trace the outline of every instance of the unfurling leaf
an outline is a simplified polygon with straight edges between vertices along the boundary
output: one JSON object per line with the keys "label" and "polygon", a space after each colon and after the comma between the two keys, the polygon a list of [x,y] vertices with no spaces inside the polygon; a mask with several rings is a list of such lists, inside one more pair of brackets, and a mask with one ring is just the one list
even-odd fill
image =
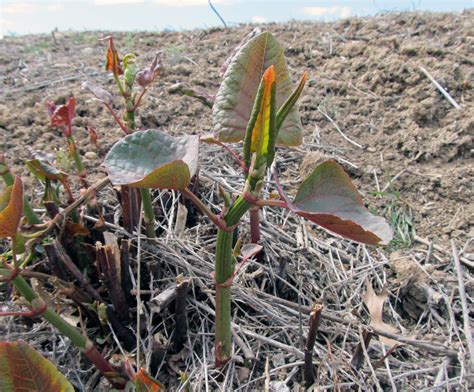
{"label": "unfurling leaf", "polygon": [[40,159],[34,159],[25,161],[26,166],[31,172],[34,175],[39,179],[43,181],[47,179],[50,180],[64,182],[67,178],[67,174],[59,170],[44,160]]}
{"label": "unfurling leaf", "polygon": [[92,126],[88,125],[86,125],[86,129],[88,133],[89,137],[89,142],[90,144],[95,146],[97,150],[99,147],[98,135],[96,131]]}
{"label": "unfurling leaf", "polygon": [[27,344],[21,340],[16,342],[0,342],[0,391],[31,391],[66,392],[74,392],[74,389],[67,379],[62,375],[52,363]]}
{"label": "unfurling leaf", "polygon": [[84,89],[88,90],[93,94],[96,99],[108,105],[112,105],[113,101],[113,97],[110,93],[99,86],[88,81],[86,81],[82,83],[82,89]]}
{"label": "unfurling leaf", "polygon": [[298,85],[282,106],[280,107],[276,116],[276,124],[277,132],[281,128],[286,118],[294,107],[302,92],[308,78],[307,72],[305,71],[302,76]]}
{"label": "unfurling leaf", "polygon": [[121,66],[119,57],[114,45],[113,39],[112,35],[103,39],[104,40],[108,40],[108,46],[106,56],[106,63],[105,70],[112,72],[116,76],[122,75],[123,73]]}
{"label": "unfurling leaf", "polygon": [[105,158],[104,165],[111,181],[115,185],[127,185],[138,188],[183,189],[189,185],[191,178],[197,171],[198,162],[199,140],[197,136],[186,136],[174,138],[158,130],[148,130],[134,133],[127,136],[115,144]]}
{"label": "unfurling leaf", "polygon": [[137,84],[144,88],[145,88],[154,81],[155,78],[160,74],[162,67],[162,61],[161,57],[157,54],[154,59],[150,66],[138,72],[136,77],[137,81]]}
{"label": "unfurling leaf", "polygon": [[[364,303],[367,307],[371,318],[370,325],[377,329],[381,330],[385,332],[395,334],[399,333],[398,329],[394,326],[386,323],[383,320],[383,309],[384,303],[388,297],[388,293],[385,288],[378,296],[375,292],[370,282],[367,282],[367,290],[363,297]],[[379,336],[379,340],[383,343],[389,346],[392,346],[400,343],[395,340],[391,339],[381,336]]]}
{"label": "unfurling leaf", "polygon": [[275,78],[276,78],[274,66],[270,66],[263,75],[255,101],[250,120],[247,126],[244,142],[244,160],[247,167],[250,167],[251,157],[254,152],[257,157],[266,158],[267,166],[271,166],[274,156],[276,130],[275,119],[276,121],[275,100]]}
{"label": "unfurling leaf", "polygon": [[124,81],[129,90],[131,90],[133,86],[137,72],[137,69],[135,61],[136,61],[136,56],[133,54],[126,54],[123,60],[124,80]]}
{"label": "unfurling leaf", "polygon": [[295,213],[306,218],[324,228],[343,237],[359,242],[373,245],[382,244],[388,244],[392,237],[392,232],[385,219],[373,215],[365,208],[361,197],[349,177],[338,163],[331,161],[326,161],[315,168],[299,187],[297,194],[290,207]]}
{"label": "unfurling leaf", "polygon": [[137,392],[158,392],[165,391],[165,387],[158,381],[149,375],[141,368],[135,376],[135,386]]}
{"label": "unfurling leaf", "polygon": [[17,176],[12,186],[8,186],[0,197],[0,238],[10,237],[15,240],[23,210],[23,185],[21,179]]}
{"label": "unfurling leaf", "polygon": [[[223,142],[236,142],[242,140],[248,123],[250,119],[253,106],[263,72],[271,65],[275,66],[276,80],[276,108],[280,108],[291,94],[293,89],[289,76],[283,49],[272,35],[267,31],[249,40],[234,57],[224,76],[224,79],[217,94],[213,110],[213,118],[214,132],[217,139]],[[300,145],[302,141],[302,124],[295,106],[288,113],[285,120],[282,124],[276,140],[276,145],[295,146]]]}
{"label": "unfurling leaf", "polygon": [[53,102],[48,102],[47,105],[48,113],[50,117],[51,121],[51,126],[60,126],[64,128],[64,135],[67,137],[71,136],[72,132],[72,123],[75,113],[76,101],[74,97],[70,97],[67,103],[63,105],[56,106]]}

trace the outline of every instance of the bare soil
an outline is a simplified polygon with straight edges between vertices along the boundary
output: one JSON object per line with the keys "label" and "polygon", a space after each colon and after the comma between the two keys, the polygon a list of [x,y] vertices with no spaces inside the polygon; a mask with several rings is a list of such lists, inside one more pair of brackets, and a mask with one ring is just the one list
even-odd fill
{"label": "bare soil", "polygon": [[[455,241],[467,261],[473,261],[474,213],[472,188],[474,172],[473,158],[474,106],[473,9],[459,14],[407,13],[382,15],[370,18],[345,20],[333,23],[303,23],[269,24],[261,27],[272,32],[283,46],[294,81],[307,69],[311,77],[299,105],[305,132],[305,142],[299,149],[283,151],[285,175],[283,181],[297,183],[318,161],[330,157],[342,163],[364,196],[370,208],[387,217],[395,226],[396,240],[383,255],[376,256],[380,287],[388,279],[392,294],[397,292],[415,270],[389,262],[405,256],[424,264],[427,246],[420,243],[420,238],[441,246],[446,252],[439,252],[427,269],[434,277],[446,295],[454,295],[457,282],[450,258],[450,239]],[[59,130],[50,128],[45,103],[50,99],[62,104],[72,94],[78,101],[74,133],[91,179],[103,177],[100,166],[106,151],[123,135],[109,114],[81,86],[82,81],[93,81],[113,91],[115,82],[104,70],[105,44],[96,40],[109,34],[105,32],[60,33],[6,38],[0,41],[0,152],[5,155],[13,170],[27,179],[27,191],[38,202],[42,192],[23,166],[23,160],[31,158],[31,149],[56,155],[67,148]],[[220,83],[219,68],[232,50],[255,25],[236,28],[154,33],[113,33],[119,53],[133,52],[138,55],[138,65],[147,65],[158,50],[164,53],[164,71],[145,99],[138,116],[140,128],[159,128],[173,134],[201,134],[211,132],[211,110],[192,98],[168,92],[174,84],[181,82],[214,94]],[[401,389],[414,390],[433,385],[438,369],[444,362],[426,355],[434,362],[430,378],[399,377]],[[418,321],[426,326],[425,314],[411,302],[403,305],[398,321],[406,329],[414,328]],[[258,380],[247,389],[262,388],[266,351],[254,371],[239,369],[237,378],[245,384],[247,376]],[[449,335],[450,328],[439,320],[436,328],[423,328],[423,338]],[[462,108],[457,109],[445,98],[420,68],[427,70]],[[204,170],[213,173],[213,160],[226,163],[214,149],[208,149],[203,164]],[[91,125],[99,135],[100,151],[89,143],[85,125]],[[400,373],[416,370],[426,356],[413,354],[411,349],[405,354],[407,362],[414,361],[413,367]],[[338,291],[341,301],[333,299],[335,309],[351,312],[351,306],[345,307],[343,299],[352,301],[350,294]],[[357,282],[349,280],[344,283],[358,291],[371,273],[364,266],[365,276],[357,275]],[[349,382],[346,376],[328,376],[321,384]],[[313,281],[316,288],[309,290],[303,302],[325,291]],[[417,287],[422,293],[410,292],[414,298],[427,298],[425,281]],[[450,303],[445,303],[437,312],[440,319],[448,318]],[[291,264],[289,275],[299,276],[304,264]],[[278,354],[271,366],[276,367],[288,362],[283,354]],[[305,230],[315,230],[316,238],[334,240],[307,224]],[[170,373],[184,363],[186,355],[182,354],[171,367]],[[315,272],[313,278],[331,286],[330,274],[323,279]],[[281,257],[291,263],[291,251],[287,249]],[[453,317],[462,329],[458,307]],[[381,387],[390,389],[393,385],[386,378]],[[198,391],[200,383],[195,378],[190,384]],[[472,293],[472,276],[467,284],[467,293]],[[345,251],[360,256],[354,249],[345,247]],[[332,368],[340,365],[333,357]]]}

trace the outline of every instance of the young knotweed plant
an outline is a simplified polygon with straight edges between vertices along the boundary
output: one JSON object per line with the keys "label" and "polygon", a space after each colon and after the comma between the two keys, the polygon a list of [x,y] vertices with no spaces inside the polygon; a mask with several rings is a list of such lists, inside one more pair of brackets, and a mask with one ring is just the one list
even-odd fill
{"label": "young knotweed plant", "polygon": [[59,127],[62,129],[64,137],[66,138],[69,149],[69,156],[73,159],[82,184],[86,189],[88,185],[86,178],[87,174],[81,158],[79,150],[77,149],[73,134],[73,130],[72,123],[75,115],[76,101],[74,97],[70,97],[66,104],[57,106],[54,102],[47,102],[47,108],[49,116],[51,120],[51,127]]}
{"label": "young knotweed plant", "polygon": [[[105,159],[104,165],[113,184],[142,188],[174,189],[179,191],[193,202],[217,227],[214,276],[216,289],[215,354],[217,367],[225,365],[231,357],[231,285],[236,272],[247,259],[262,248],[256,244],[240,250],[240,242],[235,250],[232,246],[235,229],[244,215],[254,207],[274,206],[287,209],[334,233],[355,241],[373,245],[389,243],[391,236],[391,229],[383,218],[373,216],[364,206],[361,197],[340,165],[332,161],[322,163],[304,180],[297,191],[295,198],[291,200],[282,192],[274,169],[274,176],[280,199],[261,200],[261,191],[265,183],[266,172],[273,165],[276,144],[289,146],[301,144],[301,133],[300,122],[295,104],[303,89],[307,77],[305,73],[298,86],[292,91],[283,55],[275,39],[268,33],[264,33],[245,44],[229,66],[216,99],[214,110],[214,120],[219,126],[215,138],[205,137],[202,141],[222,145],[237,159],[245,178],[245,184],[240,194],[232,201],[230,196],[223,191],[224,205],[220,214],[214,214],[200,198],[188,189],[192,176],[197,170],[199,142],[196,136],[171,137],[157,130],[150,130],[130,135],[115,144]],[[225,143],[244,139],[243,160]],[[255,75],[260,75],[261,69],[265,70],[258,85]],[[236,268],[236,258],[240,255],[243,259],[240,265]],[[249,96],[255,97],[249,108]],[[250,224],[256,229],[259,221]],[[246,117],[248,121],[242,125],[242,119]],[[244,67],[249,61],[253,67]]]}
{"label": "young knotweed plant", "polygon": [[[82,87],[88,90],[94,95],[96,99],[102,102],[125,134],[130,134],[136,130],[136,113],[141,103],[143,98],[154,81],[161,71],[162,66],[160,56],[156,55],[150,66],[140,70],[137,68],[135,55],[130,53],[125,55],[121,60],[115,47],[113,39],[110,35],[109,37],[104,38],[108,43],[105,69],[113,75],[119,94],[123,101],[124,107],[122,119],[115,112],[113,108],[113,95],[107,91],[96,85],[89,82],[84,82]],[[136,197],[127,187],[122,187],[122,207],[126,230],[132,232],[136,222],[134,222],[137,209],[135,205]],[[143,205],[145,229],[148,237],[155,237],[155,218],[152,203],[152,199],[149,190],[142,188],[140,194]],[[139,91],[135,91],[138,84]]]}
{"label": "young knotweed plant", "polygon": [[[231,286],[235,271],[236,255],[232,247],[234,229],[251,206],[274,206],[286,208],[337,234],[353,240],[370,244],[387,243],[391,236],[390,229],[383,219],[373,216],[364,206],[360,196],[341,167],[337,163],[330,161],[319,165],[303,182],[292,202],[282,192],[280,200],[261,200],[259,196],[267,170],[273,162],[277,137],[277,112],[275,102],[276,74],[274,67],[270,66],[265,72],[261,81],[245,136],[244,155],[248,165],[245,185],[240,195],[232,202],[226,197],[227,202],[220,214],[216,215],[194,194],[187,188],[197,168],[199,142],[197,136],[185,136],[174,138],[157,130],[149,130],[129,135],[115,144],[106,157],[104,164],[112,184],[143,188],[173,189],[179,191],[192,202],[215,223],[218,229],[215,254],[216,316],[215,345],[216,366],[224,366],[231,357]],[[291,98],[286,101],[292,107],[297,100]],[[292,109],[284,106],[279,110],[287,113]],[[300,85],[290,97],[299,94]]]}

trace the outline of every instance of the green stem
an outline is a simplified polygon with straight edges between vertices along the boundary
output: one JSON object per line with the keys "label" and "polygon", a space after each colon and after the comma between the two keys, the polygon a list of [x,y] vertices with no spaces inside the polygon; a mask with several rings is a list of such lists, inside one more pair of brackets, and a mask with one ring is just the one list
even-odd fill
{"label": "green stem", "polygon": [[74,140],[72,136],[68,136],[67,141],[69,145],[72,152],[73,159],[75,163],[78,174],[84,186],[88,187],[87,181],[85,180],[86,176],[86,171],[81,158],[80,155],[79,151],[75,144]]}
{"label": "green stem", "polygon": [[[94,364],[97,368],[111,383],[115,388],[123,388],[126,382],[119,374],[118,376],[117,371],[111,363],[104,358],[94,345],[87,337],[83,335],[79,329],[71,325],[55,312],[52,307],[48,306],[41,314],[41,316],[60,331],[60,333],[69,338],[73,344],[77,346]],[[44,302],[35,291],[20,274],[11,280],[13,284],[23,297],[34,307]],[[7,276],[11,273],[5,269],[0,269],[0,275]]]}
{"label": "green stem", "polygon": [[[232,344],[231,337],[231,288],[225,283],[231,278],[234,271],[234,259],[232,253],[232,247],[233,233],[222,229],[218,230],[215,258],[216,305],[215,355],[216,359],[216,367],[222,367],[228,362],[231,356],[231,348]],[[252,206],[240,195],[226,214],[224,219],[228,227],[236,226],[242,217]]]}
{"label": "green stem", "polygon": [[124,119],[129,129],[133,132],[135,129],[135,112],[134,103],[133,99],[129,96],[124,96],[126,110],[124,114]]}
{"label": "green stem", "polygon": [[[26,196],[23,197],[24,200],[23,207],[23,212],[29,224],[33,225],[34,224],[39,224],[43,223],[41,221],[34,211],[28,200]],[[13,185],[14,181],[14,177],[10,170],[7,167],[6,170],[2,175],[2,177],[6,185],[9,186]]]}
{"label": "green stem", "polygon": [[[42,313],[42,317],[44,318],[59,330],[62,334],[66,336],[71,340],[73,344],[82,349],[85,349],[87,344],[88,340],[78,329],[72,326],[60,317],[50,306]],[[31,302],[40,298],[37,294],[20,274],[11,281],[15,287],[26,300],[31,303]]]}
{"label": "green stem", "polygon": [[140,188],[140,193],[143,207],[144,217],[144,222],[146,230],[147,236],[150,238],[155,238],[156,236],[154,227],[155,225],[155,218],[151,195],[150,190],[146,189]]}

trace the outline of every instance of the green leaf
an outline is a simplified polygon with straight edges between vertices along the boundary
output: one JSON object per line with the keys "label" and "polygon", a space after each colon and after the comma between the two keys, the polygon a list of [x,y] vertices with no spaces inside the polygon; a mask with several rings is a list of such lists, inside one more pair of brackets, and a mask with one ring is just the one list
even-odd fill
{"label": "green leaf", "polygon": [[45,181],[46,179],[63,182],[67,179],[67,174],[59,170],[44,160],[35,159],[24,161],[27,167],[33,175],[35,175],[39,180]]}
{"label": "green leaf", "polygon": [[[244,139],[244,133],[250,118],[254,102],[262,75],[269,66],[274,65],[276,74],[276,107],[280,108],[291,94],[293,90],[283,50],[275,38],[268,32],[264,32],[248,41],[234,57],[224,76],[224,79],[217,94],[213,110],[214,133],[217,139],[223,142],[236,142]],[[300,145],[302,141],[302,125],[296,107],[292,107],[281,127],[276,141],[277,145],[294,146]]]}
{"label": "green leaf", "polygon": [[16,342],[0,342],[0,391],[19,391],[32,392],[37,391],[60,392],[74,392],[74,389],[67,379],[62,375],[52,363],[24,342],[20,340]]}
{"label": "green leaf", "polygon": [[383,218],[372,215],[364,206],[362,198],[348,176],[339,164],[333,161],[326,161],[316,167],[312,173],[303,181],[290,208],[297,214],[332,232],[352,240],[373,245],[382,244],[388,244],[392,237],[392,232],[389,225]]}
{"label": "green leaf", "polygon": [[23,185],[21,179],[17,176],[12,186],[7,187],[2,195],[0,195],[0,238],[9,237],[15,239],[22,214],[23,206]]}
{"label": "green leaf", "polygon": [[275,118],[275,81],[276,77],[274,67],[270,66],[263,75],[257,94],[252,111],[251,118],[247,126],[244,141],[244,160],[247,167],[250,167],[252,153],[256,153],[258,157],[263,157],[267,158],[267,166],[271,166],[274,157],[276,129]]}
{"label": "green leaf", "polygon": [[139,188],[182,189],[186,188],[189,184],[192,176],[196,173],[198,164],[199,140],[197,136],[185,136],[175,138],[157,130],[149,130],[136,132],[125,137],[115,144],[105,158],[104,165],[111,181],[115,185],[126,185]]}

